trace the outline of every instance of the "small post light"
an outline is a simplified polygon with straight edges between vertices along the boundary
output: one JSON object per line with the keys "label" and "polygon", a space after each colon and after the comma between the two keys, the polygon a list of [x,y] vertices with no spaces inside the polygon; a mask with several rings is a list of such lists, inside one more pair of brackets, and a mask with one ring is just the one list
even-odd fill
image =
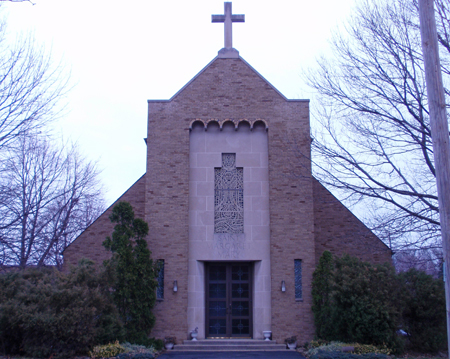
{"label": "small post light", "polygon": [[284,292],[286,291],[285,281],[283,280],[282,279],[281,286],[281,291]]}
{"label": "small post light", "polygon": [[178,290],[177,284],[177,280],[175,280],[173,284],[173,292],[177,292]]}

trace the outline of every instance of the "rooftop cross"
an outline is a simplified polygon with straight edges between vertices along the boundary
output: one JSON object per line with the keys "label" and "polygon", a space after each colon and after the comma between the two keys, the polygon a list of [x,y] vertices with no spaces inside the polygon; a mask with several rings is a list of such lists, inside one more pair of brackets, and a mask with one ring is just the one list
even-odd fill
{"label": "rooftop cross", "polygon": [[232,15],[232,2],[224,2],[224,15],[212,15],[212,23],[219,22],[224,22],[224,49],[232,49],[232,22],[245,22],[245,15],[242,14],[238,15]]}

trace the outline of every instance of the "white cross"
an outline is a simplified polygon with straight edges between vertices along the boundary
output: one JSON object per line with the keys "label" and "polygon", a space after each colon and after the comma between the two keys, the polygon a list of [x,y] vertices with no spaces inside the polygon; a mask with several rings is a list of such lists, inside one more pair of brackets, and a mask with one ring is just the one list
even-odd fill
{"label": "white cross", "polygon": [[224,48],[228,49],[232,49],[232,22],[245,22],[245,15],[242,14],[238,15],[232,15],[232,2],[224,2],[224,15],[212,15],[212,22],[224,22]]}

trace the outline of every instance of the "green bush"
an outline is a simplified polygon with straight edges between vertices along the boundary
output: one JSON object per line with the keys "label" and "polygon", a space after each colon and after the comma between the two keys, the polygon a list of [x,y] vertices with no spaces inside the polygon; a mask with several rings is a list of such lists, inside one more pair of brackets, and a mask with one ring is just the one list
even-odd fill
{"label": "green bush", "polygon": [[105,345],[95,346],[92,351],[89,352],[89,356],[92,358],[107,358],[114,357],[120,354],[125,352],[126,350],[124,346],[120,345],[118,341],[114,342],[116,343],[110,343]]}
{"label": "green bush", "polygon": [[12,354],[17,354],[35,357],[66,357],[86,354],[88,349],[99,343],[103,343],[122,338],[122,325],[115,307],[110,296],[108,288],[103,277],[96,273],[92,262],[83,261],[67,275],[52,269],[27,269],[18,273],[11,273],[0,275],[0,351],[7,355]]}
{"label": "green bush", "polygon": [[349,256],[344,256],[340,258],[333,258],[330,252],[324,252],[313,275],[312,293],[313,297],[313,308],[316,326],[316,335],[320,338],[330,341],[353,342],[378,345],[386,344],[390,347],[399,349],[400,345],[396,332],[399,315],[399,309],[397,304],[399,288],[398,281],[393,267],[388,265],[372,265]]}
{"label": "green bush", "polygon": [[113,289],[113,297],[126,331],[125,339],[131,342],[142,344],[148,343],[148,336],[155,321],[152,311],[156,298],[156,279],[157,268],[150,257],[151,252],[147,247],[146,237],[148,233],[148,225],[144,220],[134,217],[134,213],[130,204],[126,202],[120,202],[113,208],[110,219],[115,224],[113,235],[105,240],[103,245],[112,252],[112,259],[104,263],[112,279],[110,283]]}
{"label": "green bush", "polygon": [[332,255],[329,251],[325,251],[320,258],[319,263],[313,274],[312,290],[313,304],[312,308],[314,315],[316,333],[317,337],[324,339],[333,338],[334,330],[334,324],[332,318],[332,309],[333,309],[331,300],[333,283],[334,261]]}
{"label": "green bush", "polygon": [[146,341],[145,345],[148,347],[152,346],[151,347],[155,349],[153,350],[159,351],[163,349],[164,348],[164,344],[163,340],[160,339],[150,338]]}
{"label": "green bush", "polygon": [[399,298],[399,283],[394,268],[389,265],[372,265],[349,256],[344,256],[340,258],[336,258],[332,293],[333,307],[331,315],[334,326],[334,331],[331,338],[324,338],[348,342],[379,345],[387,344],[390,348],[399,349],[401,345],[396,333],[400,317]]}
{"label": "green bush", "polygon": [[319,351],[318,353],[311,356],[310,359],[388,359],[388,356],[384,354],[373,354],[375,353],[367,354],[359,354],[361,355],[356,354],[344,353],[340,351]]}
{"label": "green bush", "polygon": [[320,352],[338,352],[342,351],[341,348],[346,344],[339,342],[334,341],[332,342],[325,343],[318,345],[316,345],[320,343],[316,342],[311,342],[309,346],[310,347],[307,351],[306,353],[308,357],[314,356]]}
{"label": "green bush", "polygon": [[154,354],[149,352],[144,352],[142,353],[124,353],[117,356],[117,359],[154,359]]}
{"label": "green bush", "polygon": [[348,345],[354,347],[354,349],[351,353],[358,354],[372,354],[370,353],[379,354],[383,354],[390,355],[391,353],[391,349],[390,349],[385,345],[383,345],[379,347],[373,345],[356,343]]}
{"label": "green bush", "polygon": [[[366,354],[378,354],[391,355],[391,350],[384,345],[378,347],[373,345],[354,343],[349,344],[335,341],[331,342],[327,342],[319,339],[320,340],[314,340],[305,344],[305,348],[307,349],[306,354],[307,357],[311,357],[317,354],[327,352],[346,352],[349,354],[359,354],[357,355]],[[349,353],[348,353],[350,349],[354,349]]]}
{"label": "green bush", "polygon": [[378,353],[390,353],[389,347],[395,352],[400,352],[403,348],[404,342],[397,334],[397,329],[402,329],[408,333],[408,348],[418,351],[431,352],[446,349],[446,319],[444,286],[442,281],[414,269],[397,275],[391,265],[372,265],[349,256],[334,259],[330,252],[324,252],[314,273],[312,286],[313,306],[317,337],[328,341],[355,342],[355,352],[361,353],[374,352],[372,348],[363,345],[378,345]]}
{"label": "green bush", "polygon": [[444,282],[440,279],[435,279],[423,272],[412,269],[399,275],[402,283],[402,292],[404,296],[404,307],[402,329],[407,332],[411,348],[418,351],[435,352],[442,349],[445,349],[447,341],[446,332],[446,310]]}

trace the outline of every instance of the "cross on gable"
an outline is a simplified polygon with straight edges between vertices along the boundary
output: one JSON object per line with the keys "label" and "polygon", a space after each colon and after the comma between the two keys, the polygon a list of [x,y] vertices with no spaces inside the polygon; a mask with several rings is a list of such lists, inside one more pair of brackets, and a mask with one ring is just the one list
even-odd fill
{"label": "cross on gable", "polygon": [[245,15],[241,14],[237,15],[238,14],[232,15],[232,2],[224,2],[224,15],[212,15],[212,23],[219,22],[224,22],[224,49],[232,49],[232,22],[245,22]]}

